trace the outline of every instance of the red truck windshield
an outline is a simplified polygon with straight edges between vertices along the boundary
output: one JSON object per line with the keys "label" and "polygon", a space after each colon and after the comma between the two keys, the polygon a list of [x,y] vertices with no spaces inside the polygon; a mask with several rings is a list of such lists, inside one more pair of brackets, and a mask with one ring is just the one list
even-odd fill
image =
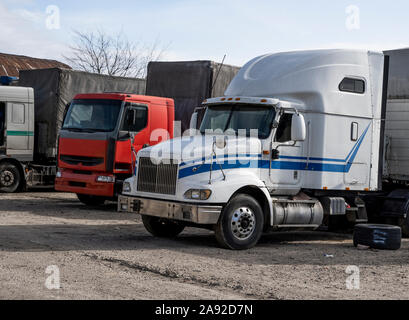
{"label": "red truck windshield", "polygon": [[80,131],[88,131],[111,132],[116,128],[117,123],[122,104],[122,101],[118,100],[85,100],[74,100],[68,111],[62,129]]}

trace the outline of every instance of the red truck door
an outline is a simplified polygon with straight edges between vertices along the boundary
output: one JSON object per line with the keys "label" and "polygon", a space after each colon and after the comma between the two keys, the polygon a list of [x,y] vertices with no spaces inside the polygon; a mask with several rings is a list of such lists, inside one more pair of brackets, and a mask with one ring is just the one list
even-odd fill
{"label": "red truck door", "polygon": [[137,153],[150,140],[150,105],[148,104],[127,103],[122,123],[119,132],[119,138],[117,144],[115,156],[115,173],[131,173],[131,168],[130,166],[134,159],[132,159],[131,146],[131,136],[134,137],[134,148]]}

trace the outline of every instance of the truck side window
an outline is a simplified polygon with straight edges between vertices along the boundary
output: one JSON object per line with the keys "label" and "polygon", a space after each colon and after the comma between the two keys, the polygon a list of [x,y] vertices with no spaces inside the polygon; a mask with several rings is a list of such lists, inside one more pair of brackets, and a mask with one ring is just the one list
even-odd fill
{"label": "truck side window", "polygon": [[126,113],[125,119],[122,130],[124,131],[135,132],[139,132],[145,128],[146,128],[148,119],[148,111],[147,107],[141,106],[131,106],[133,107],[129,107]]}
{"label": "truck side window", "polygon": [[279,124],[278,128],[277,128],[275,141],[277,142],[284,143],[290,141],[291,141],[291,134],[292,118],[292,114],[287,113],[283,115],[282,114]]}
{"label": "truck side window", "polygon": [[365,93],[365,83],[363,80],[359,79],[348,78],[344,78],[340,84],[339,86],[339,90],[345,92],[356,93],[361,94]]}
{"label": "truck side window", "polygon": [[12,117],[11,122],[15,124],[24,124],[25,122],[25,109],[24,104],[12,104]]}

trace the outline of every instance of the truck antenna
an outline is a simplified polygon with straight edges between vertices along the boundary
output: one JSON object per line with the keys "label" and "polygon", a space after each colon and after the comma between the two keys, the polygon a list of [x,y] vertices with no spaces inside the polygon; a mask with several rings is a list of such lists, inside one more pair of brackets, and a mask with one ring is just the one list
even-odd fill
{"label": "truck antenna", "polygon": [[210,95],[212,95],[213,90],[217,82],[219,75],[224,64],[224,62],[226,58],[226,53],[223,58],[222,62],[219,67],[214,83],[213,83],[210,91]]}

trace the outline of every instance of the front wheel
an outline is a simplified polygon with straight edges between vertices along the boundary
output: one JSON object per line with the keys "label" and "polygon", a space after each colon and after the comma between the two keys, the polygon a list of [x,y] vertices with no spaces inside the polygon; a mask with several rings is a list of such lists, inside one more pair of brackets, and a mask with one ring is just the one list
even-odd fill
{"label": "front wheel", "polygon": [[13,193],[19,190],[21,186],[21,175],[19,170],[14,164],[10,163],[5,163],[0,165],[0,191],[3,192],[9,193]]}
{"label": "front wheel", "polygon": [[254,247],[258,242],[262,234],[264,226],[264,215],[260,204],[253,197],[243,194],[241,194],[234,197],[227,205],[224,209],[215,230],[216,239],[221,246],[227,249],[236,250],[245,250]]}
{"label": "front wheel", "polygon": [[77,194],[78,199],[84,204],[88,206],[99,206],[104,204],[106,200],[106,198],[104,197],[88,195],[81,194]]}
{"label": "front wheel", "polygon": [[181,223],[175,222],[167,219],[163,219],[155,217],[143,215],[142,218],[143,223],[147,231],[153,235],[153,236],[165,238],[174,238],[178,236],[185,229],[185,225]]}

